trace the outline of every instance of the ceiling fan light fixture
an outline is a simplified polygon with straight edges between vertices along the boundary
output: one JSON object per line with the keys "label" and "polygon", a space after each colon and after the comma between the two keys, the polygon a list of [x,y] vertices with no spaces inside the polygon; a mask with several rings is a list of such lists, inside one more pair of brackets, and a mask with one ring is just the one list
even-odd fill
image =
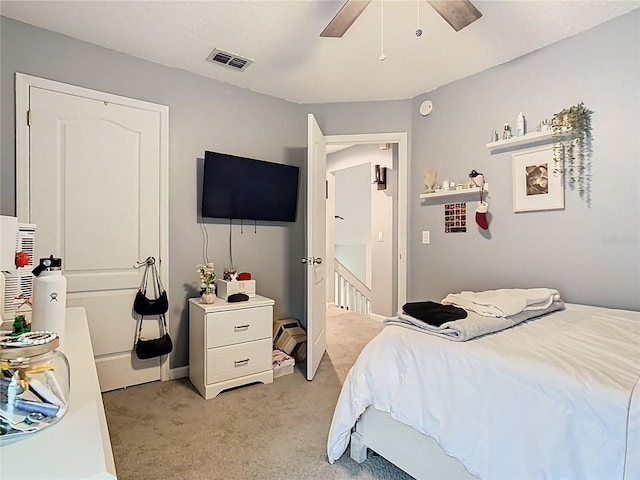
{"label": "ceiling fan light fixture", "polygon": [[[455,31],[459,31],[480,18],[483,14],[468,0],[428,0],[430,5],[444,18]],[[341,8],[321,33],[320,37],[332,37],[337,38],[342,37],[362,13],[372,0],[346,0]],[[421,36],[423,32],[419,24],[415,33],[417,37]],[[418,4],[418,24],[420,20],[419,2]]]}

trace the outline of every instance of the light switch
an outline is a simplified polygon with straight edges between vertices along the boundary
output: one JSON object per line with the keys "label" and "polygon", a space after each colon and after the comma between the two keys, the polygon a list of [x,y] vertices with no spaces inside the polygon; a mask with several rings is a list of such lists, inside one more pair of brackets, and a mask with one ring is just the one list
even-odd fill
{"label": "light switch", "polygon": [[422,244],[429,244],[430,242],[430,231],[422,231]]}
{"label": "light switch", "polygon": [[383,242],[383,233],[384,232],[380,231],[378,233],[378,242]]}

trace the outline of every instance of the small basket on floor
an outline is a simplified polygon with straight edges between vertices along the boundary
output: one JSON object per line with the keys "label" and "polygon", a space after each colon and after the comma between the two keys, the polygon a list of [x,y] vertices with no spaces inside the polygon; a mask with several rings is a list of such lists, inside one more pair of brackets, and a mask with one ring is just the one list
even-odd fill
{"label": "small basket on floor", "polygon": [[274,349],[272,353],[272,357],[273,377],[275,378],[293,373],[295,364],[295,359],[278,349]]}

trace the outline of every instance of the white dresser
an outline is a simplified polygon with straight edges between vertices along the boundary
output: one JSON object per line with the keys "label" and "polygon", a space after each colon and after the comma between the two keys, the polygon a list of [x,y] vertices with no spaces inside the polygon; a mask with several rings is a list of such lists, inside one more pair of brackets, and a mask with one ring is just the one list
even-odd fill
{"label": "white dresser", "polygon": [[230,303],[218,297],[212,305],[201,304],[200,299],[189,299],[189,376],[192,383],[205,399],[213,398],[226,389],[256,382],[269,383],[273,382],[272,357],[272,333],[274,300],[257,295],[247,301]]}
{"label": "white dresser", "polygon": [[66,354],[70,368],[70,379],[69,408],[64,417],[57,423],[41,431],[1,446],[0,451],[0,480],[35,479],[62,479],[66,480],[79,479],[116,479],[116,472],[109,435],[96,369],[85,309],[80,307],[66,308],[64,344],[60,349]]}

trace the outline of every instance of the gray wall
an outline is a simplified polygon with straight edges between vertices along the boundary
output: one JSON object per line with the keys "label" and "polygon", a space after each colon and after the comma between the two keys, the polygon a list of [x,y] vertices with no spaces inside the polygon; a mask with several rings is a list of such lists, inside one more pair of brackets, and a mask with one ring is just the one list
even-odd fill
{"label": "gray wall", "polygon": [[[170,110],[169,130],[170,275],[171,333],[177,346],[171,357],[171,367],[188,365],[188,331],[187,298],[197,296],[199,283],[194,267],[203,261],[204,236],[197,216],[203,154],[205,150],[216,150],[265,160],[302,166],[306,157],[306,114],[299,105],[259,94],[118,53],[2,17],[0,26],[1,42],[1,184],[2,214],[15,215],[14,74],[20,72],[115,94],[167,105]],[[275,318],[301,317],[303,310],[303,270],[298,260],[304,253],[304,186],[305,172],[301,171],[301,186],[297,222],[289,224],[260,223],[255,234],[253,224],[246,225],[242,235],[239,223],[233,222],[234,264],[238,269],[252,272],[257,282],[258,293],[276,299]],[[215,262],[218,274],[229,264],[229,221],[205,220],[209,239],[209,260]]]}
{"label": "gray wall", "polygon": [[[640,11],[635,12],[521,58],[414,98],[412,112],[413,135],[409,235],[409,300],[441,299],[450,291],[539,286],[558,288],[565,301],[640,310],[640,279],[639,116],[640,112],[639,37]],[[577,190],[565,189],[565,210],[521,213],[514,213],[512,207],[511,151],[491,154],[485,147],[493,130],[508,122],[513,126],[520,110],[528,117],[530,131],[542,119],[582,100],[593,112],[594,155],[591,208],[579,198]],[[422,205],[417,195],[424,189],[421,173],[429,166],[439,171],[438,180],[463,180],[473,168],[483,173],[490,185],[489,208],[491,219],[488,236],[481,234],[474,221],[475,203],[469,202],[471,227],[466,234],[444,234],[443,204]],[[426,118],[418,115],[418,106],[426,99],[433,100],[434,112]],[[431,245],[420,245],[420,230],[431,230]]]}

